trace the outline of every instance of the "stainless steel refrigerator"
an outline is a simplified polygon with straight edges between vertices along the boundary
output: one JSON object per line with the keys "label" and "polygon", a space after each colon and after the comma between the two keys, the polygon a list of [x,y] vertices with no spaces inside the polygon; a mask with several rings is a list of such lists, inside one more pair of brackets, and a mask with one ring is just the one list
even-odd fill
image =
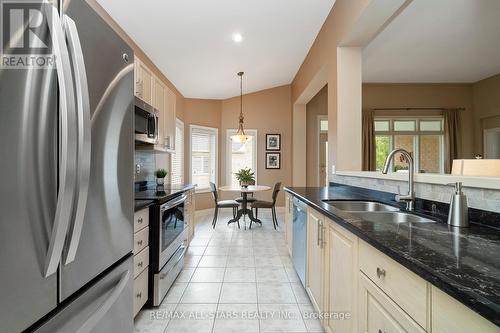
{"label": "stainless steel refrigerator", "polygon": [[[0,333],[21,332],[133,332],[132,306],[133,168],[134,141],[133,118],[133,51],[84,0],[71,0],[55,4],[29,3],[29,10],[23,7],[9,19],[14,21],[18,13],[42,13],[44,23],[32,28],[32,21],[18,31],[3,34],[2,52],[11,52],[35,35],[37,39],[49,41],[56,66],[44,68],[0,67],[0,263]],[[23,52],[40,53],[40,48],[24,46]],[[2,7],[4,16],[12,7]]]}

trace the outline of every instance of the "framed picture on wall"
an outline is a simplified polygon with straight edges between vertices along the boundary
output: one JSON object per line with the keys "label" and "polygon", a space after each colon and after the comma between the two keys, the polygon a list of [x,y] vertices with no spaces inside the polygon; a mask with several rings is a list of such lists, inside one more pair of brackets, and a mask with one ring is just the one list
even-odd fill
{"label": "framed picture on wall", "polygon": [[266,169],[280,169],[281,155],[279,152],[266,152]]}
{"label": "framed picture on wall", "polygon": [[266,150],[271,151],[280,151],[281,149],[281,134],[266,134]]}

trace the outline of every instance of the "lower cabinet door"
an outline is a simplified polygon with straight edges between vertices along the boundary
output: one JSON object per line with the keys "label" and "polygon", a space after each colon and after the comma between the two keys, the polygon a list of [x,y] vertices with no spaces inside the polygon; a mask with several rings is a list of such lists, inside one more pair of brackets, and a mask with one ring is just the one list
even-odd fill
{"label": "lower cabinet door", "polygon": [[347,230],[331,222],[325,224],[329,225],[326,250],[327,248],[326,279],[325,292],[327,296],[325,302],[325,310],[329,315],[325,321],[325,328],[329,333],[334,332],[339,332],[352,333],[357,332],[357,300],[358,288],[357,284],[359,271],[358,264],[358,238]]}
{"label": "lower cabinet door", "polygon": [[442,291],[435,287],[432,287],[432,332],[447,333],[468,333],[472,332],[491,333],[500,333],[500,328],[446,294]]}
{"label": "lower cabinet door", "polygon": [[133,287],[134,292],[133,297],[133,313],[135,317],[139,311],[145,304],[148,298],[148,269],[145,269],[134,281],[134,289]]}
{"label": "lower cabinet door", "polygon": [[400,308],[371,281],[361,271],[359,274],[359,332],[374,333],[422,333],[426,331],[421,327]]}
{"label": "lower cabinet door", "polygon": [[307,253],[306,276],[306,289],[316,310],[321,312],[323,309],[323,302],[324,292],[323,288],[324,278],[324,252],[323,250],[324,244],[322,236],[323,233],[324,217],[314,210],[310,209],[308,210],[307,233]]}

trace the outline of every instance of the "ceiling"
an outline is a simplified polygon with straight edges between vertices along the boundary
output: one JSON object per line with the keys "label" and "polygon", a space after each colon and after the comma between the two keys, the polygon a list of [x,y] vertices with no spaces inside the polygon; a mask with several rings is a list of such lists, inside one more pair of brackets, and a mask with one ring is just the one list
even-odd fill
{"label": "ceiling", "polygon": [[[152,0],[97,0],[105,9],[144,51],[185,97],[194,98],[222,99],[239,95],[239,77],[235,74],[239,71],[245,71],[244,82],[244,93],[252,92],[291,83],[333,5],[336,0],[251,0],[247,1],[225,0],[168,0],[164,1]],[[233,42],[232,35],[239,32],[244,38],[240,44]]]}
{"label": "ceiling", "polygon": [[496,0],[413,0],[406,9],[391,22],[363,51],[363,82],[392,82],[396,83],[423,82],[433,83],[446,82],[463,82],[472,83],[491,76],[500,73],[500,1]]}

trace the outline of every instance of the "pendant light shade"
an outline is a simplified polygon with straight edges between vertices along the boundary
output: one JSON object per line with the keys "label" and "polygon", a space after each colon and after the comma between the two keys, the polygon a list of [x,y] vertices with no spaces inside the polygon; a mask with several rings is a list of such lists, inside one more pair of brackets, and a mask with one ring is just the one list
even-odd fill
{"label": "pendant light shade", "polygon": [[246,135],[244,131],[244,119],[242,105],[243,92],[242,91],[242,78],[244,74],[244,72],[240,72],[236,74],[240,77],[240,106],[239,125],[236,134],[231,136],[231,140],[235,142],[237,142],[243,144],[252,139],[251,138],[251,137]]}

